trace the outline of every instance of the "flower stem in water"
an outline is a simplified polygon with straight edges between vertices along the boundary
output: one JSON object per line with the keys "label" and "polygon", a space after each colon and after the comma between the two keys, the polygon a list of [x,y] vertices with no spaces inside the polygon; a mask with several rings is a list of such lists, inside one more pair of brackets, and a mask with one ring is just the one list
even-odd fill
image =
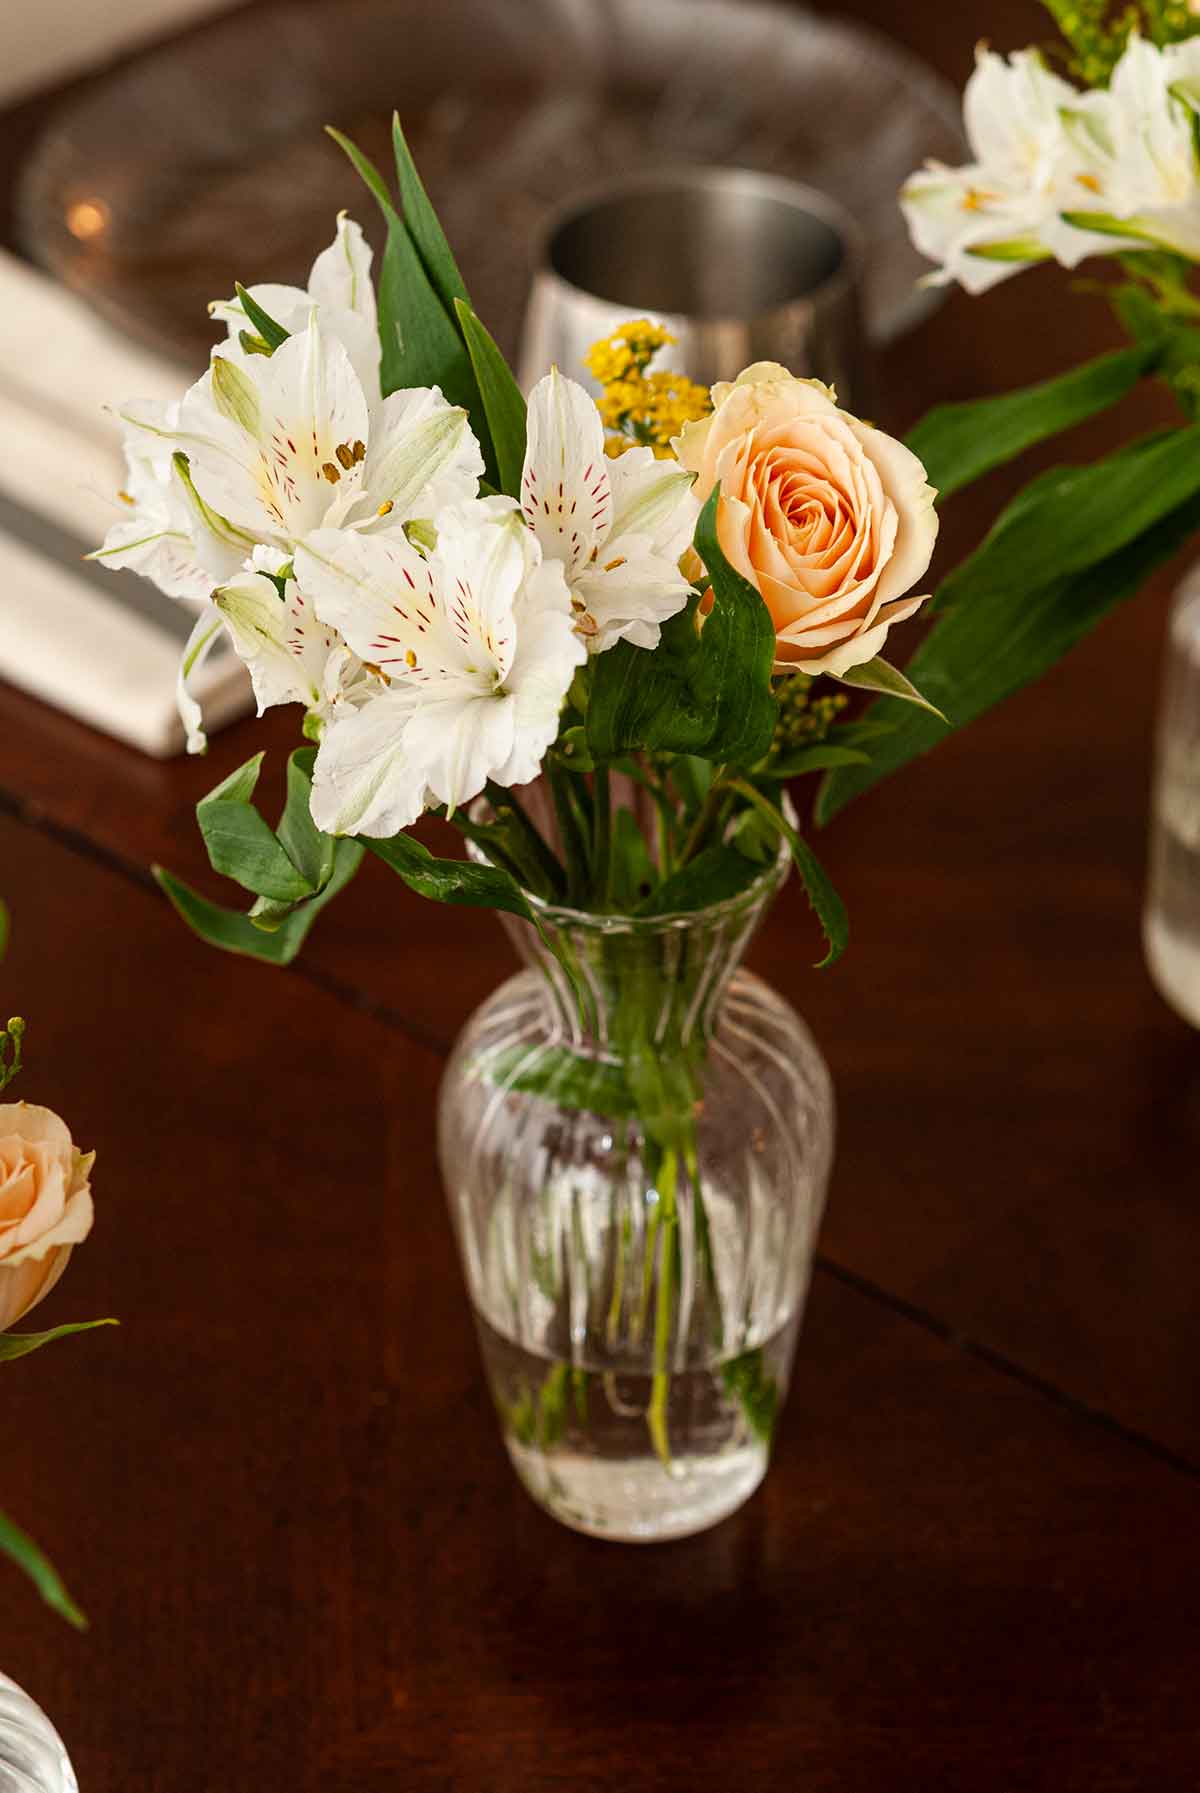
{"label": "flower stem in water", "polygon": [[[652,1393],[647,1415],[647,1423],[656,1454],[666,1469],[672,1467],[667,1428],[667,1408],[670,1386],[670,1373],[667,1367],[673,1316],[676,1247],[678,1226],[676,1198],[677,1158],[675,1149],[666,1149],[663,1154],[659,1179],[661,1248],[655,1320]],[[647,1263],[651,1256],[648,1244]]]}

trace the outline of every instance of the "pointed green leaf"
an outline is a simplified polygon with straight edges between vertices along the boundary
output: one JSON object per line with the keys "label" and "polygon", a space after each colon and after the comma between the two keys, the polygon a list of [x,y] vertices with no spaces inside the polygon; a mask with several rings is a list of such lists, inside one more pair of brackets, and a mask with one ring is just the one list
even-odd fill
{"label": "pointed green leaf", "polygon": [[0,1510],[0,1553],[9,1557],[30,1577],[45,1603],[78,1630],[87,1630],[88,1620],[72,1599],[53,1565],[31,1538],[20,1529],[4,1512]]}
{"label": "pointed green leaf", "polygon": [[990,399],[941,405],[930,411],[905,438],[907,446],[924,464],[929,482],[937,489],[940,502],[988,471],[1015,458],[1028,448],[1119,402],[1154,364],[1156,350],[1145,345],[1106,354],[1056,378]]}
{"label": "pointed green leaf", "polygon": [[332,875],[337,840],[316,827],[311,814],[311,788],[316,749],[309,747],[292,752],[288,762],[286,804],[277,827],[277,837],[310,891],[323,889]]}
{"label": "pointed green leaf", "polygon": [[290,333],[275,321],[240,283],[235,282],[235,290],[243,311],[269,349],[273,351],[289,338]]}
{"label": "pointed green leaf", "polygon": [[390,191],[380,171],[349,137],[333,126],[325,126],[326,133],[343,151],[375,198],[388,222],[397,216]]}
{"label": "pointed green leaf", "polygon": [[[1194,496],[1144,534],[1099,564],[1032,589],[1016,579],[1012,585],[967,595],[938,622],[909,664],[926,689],[939,698],[956,726],[962,726],[1049,669],[1113,607],[1136,594],[1151,571],[1172,556],[1200,527],[1200,497]],[[872,709],[894,726],[880,741],[868,766],[837,769],[827,776],[818,794],[816,817],[823,824],[855,797],[937,744],[946,732],[932,717],[886,699]]]}
{"label": "pointed green leaf", "polygon": [[[351,140],[328,126],[329,133],[343,150],[379,204],[389,230],[379,273],[378,309],[381,350],[381,389],[384,396],[405,387],[437,385],[451,404],[460,405],[470,413],[475,427],[483,422],[481,402],[465,344],[455,322],[435,290],[404,220],[400,217],[382,174]],[[489,445],[481,438],[486,460]]]}
{"label": "pointed green leaf", "polygon": [[467,302],[456,300],[456,313],[472,364],[486,419],[494,456],[498,489],[505,494],[519,499],[526,446],[526,402],[508,365],[492,337]]}
{"label": "pointed green leaf", "polygon": [[695,911],[743,894],[763,873],[763,865],[753,861],[731,846],[713,846],[703,850],[685,865],[663,880],[636,911],[641,916],[664,916]]}
{"label": "pointed green leaf", "polygon": [[106,1318],[89,1322],[64,1324],[50,1330],[38,1333],[24,1334],[0,1332],[0,1363],[16,1360],[66,1336],[84,1332],[103,1326],[112,1326],[120,1324],[115,1318]]}
{"label": "pointed green leaf", "polygon": [[216,871],[231,878],[256,895],[287,903],[300,901],[312,895],[315,887],[297,869],[274,833],[250,801],[263,763],[261,753],[238,769],[197,803],[196,814],[211,864]]}
{"label": "pointed green leaf", "polygon": [[403,217],[431,284],[448,313],[458,301],[467,301],[468,293],[449,244],[419,175],[402,130],[398,113],[393,113],[393,140]]}
{"label": "pointed green leaf", "polygon": [[295,958],[307,934],[322,909],[348,884],[360,865],[364,851],[358,840],[344,839],[337,842],[332,875],[324,889],[295,906],[275,931],[264,931],[246,915],[211,902],[160,866],[152,867],[154,876],[181,917],[202,939],[222,949],[277,965],[287,965]]}
{"label": "pointed green leaf", "polygon": [[869,762],[869,755],[860,749],[823,742],[772,757],[755,769],[755,778],[781,781],[837,767]]}
{"label": "pointed green leaf", "polygon": [[951,726],[936,706],[929,702],[903,673],[881,658],[877,658],[853,667],[838,676],[840,682],[855,688],[892,696],[929,711],[946,727]]}
{"label": "pointed green leaf", "polygon": [[419,842],[401,832],[390,839],[364,839],[363,844],[394,870],[409,887],[428,899],[451,904],[498,909],[534,922],[534,913],[528,900],[512,876],[492,866],[482,866],[472,862],[437,858]]}
{"label": "pointed green leaf", "polygon": [[829,949],[816,968],[824,968],[835,962],[845,949],[848,938],[848,919],[844,904],[812,850],[773,802],[746,780],[731,780],[731,786],[770,821],[787,842],[813,909],[823,929]]}

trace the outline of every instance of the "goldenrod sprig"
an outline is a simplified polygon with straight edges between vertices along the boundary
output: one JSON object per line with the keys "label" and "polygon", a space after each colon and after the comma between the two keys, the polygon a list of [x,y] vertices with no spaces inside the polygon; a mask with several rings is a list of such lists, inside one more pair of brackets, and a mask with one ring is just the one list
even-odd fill
{"label": "goldenrod sprig", "polygon": [[671,441],[687,423],[706,416],[712,408],[708,389],[679,373],[667,370],[651,371],[651,364],[660,350],[677,340],[662,326],[643,318],[627,321],[612,335],[595,343],[585,358],[586,367],[603,389],[597,404],[607,431],[606,452],[614,458],[630,446],[649,446],[660,459],[671,456]]}

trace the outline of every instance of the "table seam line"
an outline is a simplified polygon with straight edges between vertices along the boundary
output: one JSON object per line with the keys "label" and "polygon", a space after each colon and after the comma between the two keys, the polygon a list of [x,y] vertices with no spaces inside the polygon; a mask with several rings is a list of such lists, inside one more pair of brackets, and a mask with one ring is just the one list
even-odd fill
{"label": "table seam line", "polygon": [[[1080,1419],[1190,1479],[1200,1479],[1200,1464],[1069,1392],[1014,1359],[953,1327],[935,1314],[822,1253],[815,1254],[815,1269],[913,1324],[961,1354],[970,1357]],[[41,808],[0,785],[0,814],[47,836],[64,849],[98,865],[160,901],[166,901],[149,870],[74,826],[60,822]],[[353,986],[312,965],[294,963],[274,970],[294,975],[353,1010],[389,1026],[417,1046],[446,1062],[451,1048],[432,1033],[412,1023],[390,1005],[376,1001]]]}
{"label": "table seam line", "polygon": [[958,1352],[972,1358],[1092,1426],[1111,1435],[1167,1467],[1191,1479],[1200,1479],[1200,1463],[1117,1418],[1106,1410],[1072,1394],[1005,1353],[959,1330],[918,1304],[894,1293],[819,1251],[814,1260],[815,1268],[867,1299],[894,1312]]}

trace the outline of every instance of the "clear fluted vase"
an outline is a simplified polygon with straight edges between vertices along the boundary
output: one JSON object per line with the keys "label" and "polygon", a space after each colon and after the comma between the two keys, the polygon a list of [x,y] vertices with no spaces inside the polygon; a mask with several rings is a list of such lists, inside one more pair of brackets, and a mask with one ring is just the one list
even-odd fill
{"label": "clear fluted vase", "polygon": [[0,1793],[78,1793],[77,1781],[62,1743],[53,1727],[37,1705],[11,1680],[0,1673]]}
{"label": "clear fluted vase", "polygon": [[1175,597],[1168,628],[1158,729],[1157,754],[1151,815],[1149,873],[1143,932],[1147,962],[1157,987],[1172,1007],[1195,1027],[1200,1027],[1200,573],[1197,569],[1184,581]]}
{"label": "clear fluted vase", "polygon": [[567,1526],[617,1541],[659,1541],[705,1530],[741,1506],[764,1476],[794,1356],[832,1155],[833,1100],[825,1063],[802,1020],[763,981],[739,967],[747,943],[787,874],[783,855],[746,893],[700,912],[656,918],[592,915],[535,902],[542,930],[504,918],[526,967],[481,1005],[457,1041],[443,1084],[440,1109],[441,1166],[495,1406],[513,1467],[532,1497]]}

